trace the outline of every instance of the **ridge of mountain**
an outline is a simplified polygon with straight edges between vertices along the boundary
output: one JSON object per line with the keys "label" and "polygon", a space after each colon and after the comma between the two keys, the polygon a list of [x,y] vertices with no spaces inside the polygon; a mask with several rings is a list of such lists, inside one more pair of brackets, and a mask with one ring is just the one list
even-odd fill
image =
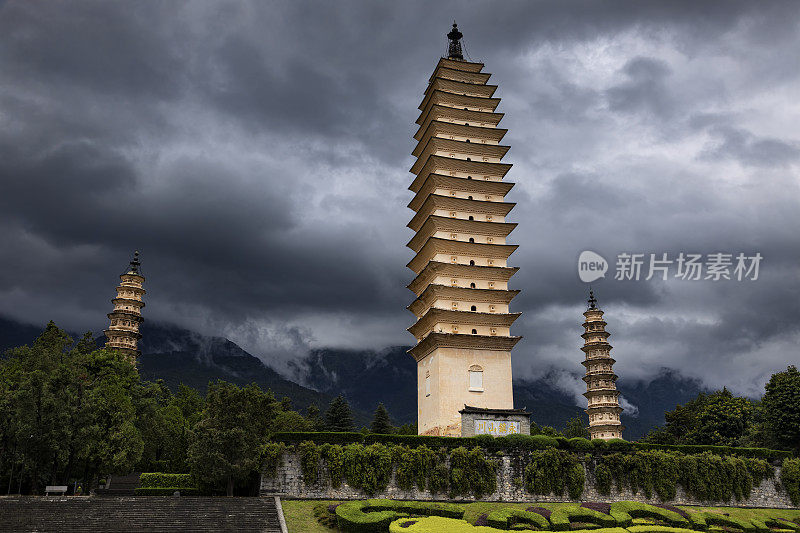
{"label": "ridge of mountain", "polygon": [[[384,403],[395,424],[413,423],[416,419],[416,363],[406,352],[407,346],[395,346],[380,350],[317,349],[290,363],[290,376],[284,376],[228,339],[216,336],[206,336],[181,327],[148,321],[143,324],[139,369],[143,378],[149,380],[162,379],[174,391],[181,382],[204,393],[209,381],[221,379],[242,385],[254,382],[265,389],[271,389],[278,398],[289,397],[296,409],[303,410],[313,403],[324,411],[331,399],[340,394],[344,395],[352,405],[357,426],[368,425],[378,403]],[[648,382],[620,380],[618,384],[624,398],[639,409],[636,417],[624,412],[625,438],[633,440],[640,438],[652,428],[664,424],[664,412],[684,403],[706,390],[701,383],[666,369]],[[573,395],[555,386],[554,374],[550,373],[535,379],[514,379],[514,405],[528,409],[537,424],[562,428],[570,417],[586,416]],[[31,343],[44,329],[0,316],[0,353],[12,347]],[[97,340],[100,346],[105,340],[101,335]]]}

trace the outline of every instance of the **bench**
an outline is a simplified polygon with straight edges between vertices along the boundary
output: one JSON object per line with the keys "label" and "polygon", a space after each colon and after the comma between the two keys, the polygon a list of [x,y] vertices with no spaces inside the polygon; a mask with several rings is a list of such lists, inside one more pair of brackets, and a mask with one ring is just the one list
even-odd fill
{"label": "bench", "polygon": [[49,495],[51,493],[58,493],[60,492],[62,496],[65,494],[68,488],[67,486],[46,486],[45,491],[45,495]]}

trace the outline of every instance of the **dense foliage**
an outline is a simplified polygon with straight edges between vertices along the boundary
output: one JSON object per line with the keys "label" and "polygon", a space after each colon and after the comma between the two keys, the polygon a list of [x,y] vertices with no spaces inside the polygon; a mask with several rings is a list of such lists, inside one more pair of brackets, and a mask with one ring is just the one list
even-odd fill
{"label": "dense foliage", "polygon": [[320,477],[320,468],[324,466],[333,487],[339,487],[344,480],[349,486],[363,491],[367,494],[374,494],[386,489],[395,471],[397,485],[406,491],[416,488],[437,493],[447,492],[450,496],[490,494],[496,490],[497,465],[493,459],[489,458],[482,448],[476,447],[470,449],[459,447],[447,452],[442,448],[438,453],[425,446],[413,448],[401,445],[365,444],[353,443],[345,445],[333,444],[318,445],[311,441],[303,441],[295,448],[299,456],[304,483],[310,485],[323,481]]}
{"label": "dense foliage", "polygon": [[785,510],[777,511],[777,518],[769,515],[776,510],[766,509],[752,510],[734,515],[721,509],[689,508],[670,508],[629,501],[623,501],[604,505],[603,509],[593,509],[589,504],[558,506],[551,509],[532,507],[525,510],[515,507],[492,506],[489,513],[474,517],[468,507],[438,502],[399,501],[374,499],[348,502],[325,507],[317,505],[313,513],[330,525],[330,514],[335,515],[337,528],[344,533],[380,532],[399,533],[466,533],[481,531],[512,530],[562,531],[608,533],[692,533],[696,531],[726,531],[732,533],[789,533],[800,530],[800,525],[786,518]]}
{"label": "dense foliage", "polygon": [[694,455],[681,454],[658,451],[640,451],[630,454],[617,453],[602,456],[597,461],[594,472],[598,491],[605,495],[610,494],[613,482],[618,489],[628,488],[635,494],[642,492],[648,499],[654,495],[663,501],[674,499],[679,484],[690,495],[701,500],[714,501],[742,500],[748,498],[754,485],[774,475],[774,469],[763,459],[742,458],[705,453]]}
{"label": "dense foliage", "polygon": [[[193,472],[206,492],[235,484],[250,484],[262,467],[274,472],[284,448],[280,443],[266,444],[270,433],[291,430],[313,430],[320,425],[319,410],[309,409],[309,419],[294,411],[288,398],[278,401],[271,392],[261,390],[254,385],[242,388],[225,382],[210,384],[207,399],[191,388],[181,385],[175,394],[161,382],[142,381],[132,361],[115,350],[98,349],[90,332],[76,342],[51,322],[34,344],[9,350],[0,360],[0,474],[0,492],[41,493],[46,484],[71,485],[77,480],[87,492],[108,475],[126,474],[132,471],[179,473]],[[174,487],[142,487],[161,490]]]}
{"label": "dense foliage", "polygon": [[708,445],[747,447],[765,447],[800,452],[800,373],[795,366],[789,366],[786,370],[772,375],[765,387],[765,392],[760,402],[736,396],[726,389],[708,394],[703,394],[670,412],[665,413],[666,425],[650,432],[643,441],[655,444]]}
{"label": "dense foliage", "polygon": [[545,450],[532,452],[525,468],[525,486],[530,493],[538,495],[553,495],[560,496],[568,493],[569,497],[575,499],[579,498],[583,492],[585,479],[584,468],[576,455],[565,451],[554,449]]}

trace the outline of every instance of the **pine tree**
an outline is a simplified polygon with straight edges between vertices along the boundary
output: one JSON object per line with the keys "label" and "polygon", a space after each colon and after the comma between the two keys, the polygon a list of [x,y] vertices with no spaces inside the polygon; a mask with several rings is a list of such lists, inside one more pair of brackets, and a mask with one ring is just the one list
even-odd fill
{"label": "pine tree", "polygon": [[394,428],[391,423],[389,414],[384,405],[380,403],[375,411],[371,426],[371,430],[373,433],[384,434],[388,434],[392,433]]}
{"label": "pine tree", "polygon": [[326,423],[328,431],[343,432],[353,431],[355,427],[350,406],[344,397],[340,395],[332,401],[326,414]]}

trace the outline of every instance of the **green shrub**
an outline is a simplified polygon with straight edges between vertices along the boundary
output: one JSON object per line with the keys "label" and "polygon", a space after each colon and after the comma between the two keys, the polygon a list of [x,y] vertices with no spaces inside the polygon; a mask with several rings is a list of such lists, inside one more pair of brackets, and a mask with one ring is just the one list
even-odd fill
{"label": "green shrub", "polygon": [[561,450],[551,448],[532,452],[528,464],[525,469],[525,484],[528,492],[538,495],[563,495],[566,488],[571,498],[578,499],[583,491],[585,479],[584,468],[575,455]]}
{"label": "green shrub", "polygon": [[297,447],[298,453],[300,457],[300,462],[303,479],[305,485],[312,485],[318,481],[318,471],[320,459],[320,449],[313,441],[302,441]]}
{"label": "green shrub", "polygon": [[398,512],[391,508],[387,510],[378,510],[375,508],[371,508],[369,501],[354,501],[341,504],[336,509],[337,524],[340,530],[345,533],[381,533],[387,531],[389,525],[393,520],[407,516]]}
{"label": "green shrub", "polygon": [[344,466],[345,478],[351,487],[362,490],[370,495],[386,488],[390,480],[392,472],[392,459],[390,449],[381,444],[374,444],[367,446],[351,444],[344,447]]}
{"label": "green shrub", "polygon": [[506,530],[510,529],[517,524],[523,524],[532,525],[542,530],[549,529],[550,525],[549,521],[543,516],[537,513],[522,510],[513,508],[503,508],[492,512],[488,514],[487,519],[489,526],[499,529]]}
{"label": "green shrub", "polygon": [[286,446],[282,443],[272,442],[263,446],[262,453],[262,458],[263,472],[266,477],[273,478],[277,475],[277,469],[281,461]]}
{"label": "green shrub", "polygon": [[589,452],[593,451],[594,447],[591,441],[588,439],[577,437],[569,439],[569,448],[574,451],[579,452]]}
{"label": "green shrub", "polygon": [[344,475],[344,450],[342,446],[337,444],[326,444],[321,447],[320,452],[327,468],[330,481],[333,488],[340,488]]}
{"label": "green shrub", "polygon": [[433,494],[440,494],[448,492],[448,485],[449,471],[446,465],[439,462],[434,468],[430,475],[428,482],[428,489]]}
{"label": "green shrub", "polygon": [[172,496],[176,491],[180,492],[181,496],[195,496],[200,494],[198,487],[140,487],[134,489],[135,495],[150,496]]}
{"label": "green shrub", "polygon": [[711,512],[698,512],[694,513],[690,513],[690,519],[693,524],[700,525],[704,530],[709,526],[714,525],[723,527],[740,529],[744,533],[757,533],[757,528],[751,522],[733,517]]}
{"label": "green shrub", "polygon": [[690,524],[686,518],[674,511],[638,502],[627,501],[621,502],[613,503],[611,507],[611,513],[617,520],[620,525],[624,523],[630,523],[632,518],[650,518],[665,522],[668,526],[688,528]]}
{"label": "green shrub", "polygon": [[459,495],[473,495],[477,498],[495,492],[496,488],[497,465],[495,461],[488,458],[484,450],[478,446],[471,450],[461,447],[450,451],[449,494],[452,496]]}
{"label": "green shrub", "polygon": [[594,468],[595,486],[599,494],[604,495],[610,495],[612,486],[613,478],[611,470],[606,464],[600,464]]}
{"label": "green shrub", "polygon": [[162,473],[158,473],[144,473],[140,474],[140,484],[142,488],[160,488],[183,487],[192,487],[197,484],[191,474],[184,474]]}
{"label": "green shrub", "polygon": [[569,531],[571,522],[578,522],[594,524],[604,528],[612,528],[617,526],[617,522],[615,518],[611,516],[592,509],[581,507],[561,507],[552,512],[549,518],[552,525],[552,529],[556,531]]}
{"label": "green shrub", "polygon": [[781,483],[787,492],[793,505],[797,506],[800,505],[800,459],[787,459],[789,458],[783,460],[780,478],[781,478]]}
{"label": "green shrub", "polygon": [[336,507],[337,524],[344,533],[386,532],[391,521],[410,515],[435,516],[461,519],[466,509],[461,505],[439,502],[411,502],[382,499],[372,499],[345,503]]}

